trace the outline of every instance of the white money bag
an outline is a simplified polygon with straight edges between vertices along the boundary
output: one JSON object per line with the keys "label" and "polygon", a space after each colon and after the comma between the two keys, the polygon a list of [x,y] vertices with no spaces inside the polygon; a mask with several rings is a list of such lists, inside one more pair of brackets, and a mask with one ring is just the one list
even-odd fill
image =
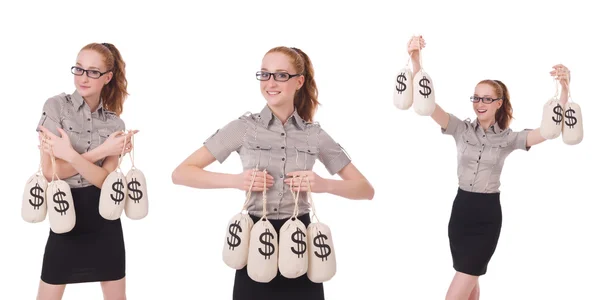
{"label": "white money bag", "polygon": [[[295,195],[293,191],[294,176],[290,190],[291,190],[295,204],[294,211],[290,219],[287,220],[282,226],[279,233],[279,256],[278,260],[279,270],[282,275],[287,278],[294,279],[306,274],[308,267],[307,229],[303,222],[297,218],[299,212],[298,205],[299,190]],[[301,186],[302,178],[300,178],[299,188]]]}
{"label": "white money bag", "polygon": [[396,80],[395,91],[393,99],[396,107],[401,110],[408,110],[412,106],[413,102],[413,77],[412,70],[407,66],[397,73]]}
{"label": "white money bag", "polygon": [[125,206],[125,213],[127,217],[133,220],[139,220],[147,216],[149,208],[148,196],[146,179],[142,171],[135,167],[134,156],[135,147],[134,142],[134,135],[131,135],[131,140],[132,150],[128,153],[132,164],[130,171],[126,174],[127,188],[127,196]]}
{"label": "white money bag", "polygon": [[46,199],[51,202],[47,205],[52,207],[48,211],[48,216],[51,230],[58,234],[69,232],[73,229],[76,223],[76,214],[71,190],[69,185],[64,181],[59,179],[58,175],[56,173],[56,166],[54,154],[50,154],[53,173],[52,181],[48,184],[46,192]]}
{"label": "white money bag", "polygon": [[307,229],[308,241],[308,247],[309,257],[308,261],[309,265],[307,274],[310,281],[317,283],[321,283],[329,280],[336,274],[336,258],[330,229],[326,224],[319,222],[309,224]]}
{"label": "white money bag", "polygon": [[27,181],[24,189],[22,203],[21,215],[24,221],[30,223],[38,223],[45,220],[47,213],[47,205],[46,192],[48,183],[45,177],[39,171],[30,177]]}
{"label": "white money bag", "polygon": [[547,101],[544,106],[543,109],[542,121],[540,127],[540,135],[545,139],[549,140],[557,138],[561,133],[563,125],[564,119],[564,110],[562,106],[558,100],[554,97]]}
{"label": "white money bag", "polygon": [[564,143],[568,145],[574,145],[578,144],[582,141],[583,137],[583,133],[582,114],[580,106],[576,103],[572,102],[568,102],[565,106],[564,117],[564,124],[562,130],[562,138]]}
{"label": "white money bag", "polygon": [[128,218],[134,220],[140,220],[147,216],[149,208],[146,179],[142,171],[136,168],[132,168],[126,175],[127,189],[127,194],[125,206],[125,213]]}
{"label": "white money bag", "polygon": [[263,216],[253,225],[250,235],[250,240],[248,257],[247,270],[248,276],[256,282],[265,283],[269,282],[276,277],[278,270],[278,235],[272,224],[266,217],[266,207],[267,203],[266,198],[266,170],[263,171],[264,178],[263,201]]}
{"label": "white money bag", "polygon": [[312,197],[312,193],[310,187],[310,182],[307,183],[308,189],[307,194],[313,215],[317,222],[311,221],[307,229],[308,249],[308,268],[307,275],[309,280],[316,283],[321,283],[330,280],[336,273],[337,265],[335,251],[330,228],[325,224],[319,221],[318,217],[316,215],[316,211]]}
{"label": "white money bag", "polygon": [[49,221],[52,231],[58,234],[69,232],[74,228],[76,221],[76,217],[72,194],[70,187],[65,181],[59,179],[53,180],[48,185],[47,190],[47,194],[49,201],[53,201],[48,205],[53,207],[48,210]]}
{"label": "white money bag", "polygon": [[117,169],[108,175],[102,185],[99,203],[99,213],[105,220],[114,220],[119,219],[124,209],[126,194],[128,193],[127,188],[127,182],[125,177],[117,166]]}
{"label": "white money bag", "polygon": [[256,176],[256,169],[252,175],[250,186],[246,196],[246,200],[242,208],[242,211],[233,216],[228,223],[222,252],[222,258],[226,265],[234,269],[239,270],[247,265],[251,230],[254,224],[252,219],[247,212],[247,206],[249,202],[251,194],[251,190]]}
{"label": "white money bag", "polygon": [[434,111],[436,106],[435,99],[435,93],[432,80],[430,76],[422,69],[414,76],[413,83],[413,108],[416,113],[422,116],[430,116]]}

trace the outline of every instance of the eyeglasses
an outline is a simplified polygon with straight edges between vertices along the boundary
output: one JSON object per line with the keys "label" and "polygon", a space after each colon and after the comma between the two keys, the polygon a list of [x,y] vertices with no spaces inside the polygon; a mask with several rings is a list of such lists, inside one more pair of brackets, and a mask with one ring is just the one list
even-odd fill
{"label": "eyeglasses", "polygon": [[481,101],[486,104],[489,104],[493,102],[498,100],[502,100],[502,98],[497,98],[483,97],[471,96],[470,98],[471,102],[476,103],[477,103],[480,101]]}
{"label": "eyeglasses", "polygon": [[264,71],[257,71],[256,76],[257,80],[262,81],[268,81],[273,75],[274,80],[280,82],[286,82],[292,78],[298,76],[302,75],[300,74],[290,74],[286,72],[278,72],[272,73]]}
{"label": "eyeglasses", "polygon": [[102,72],[98,70],[87,70],[79,67],[73,66],[71,69],[71,73],[77,76],[82,76],[85,72],[89,78],[98,79],[98,78],[111,71]]}

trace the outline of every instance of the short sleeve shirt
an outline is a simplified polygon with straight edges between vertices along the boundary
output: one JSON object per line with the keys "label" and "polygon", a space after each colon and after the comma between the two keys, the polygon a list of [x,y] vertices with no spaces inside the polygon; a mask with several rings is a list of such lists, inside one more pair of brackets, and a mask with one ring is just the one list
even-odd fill
{"label": "short sleeve shirt", "polygon": [[[41,117],[38,124],[44,126],[55,135],[61,136],[57,128],[61,128],[67,133],[74,149],[80,154],[90,151],[100,145],[114,132],[125,130],[125,124],[115,113],[107,110],[103,107],[101,102],[98,108],[93,112],[79,93],[76,91],[71,94],[62,93],[46,100],[43,108]],[[93,185],[79,174],[63,179],[72,188],[78,188]],[[104,159],[104,158],[94,163],[97,165],[102,166]]]}
{"label": "short sleeve shirt", "polygon": [[485,131],[477,120],[471,121],[468,119],[462,121],[452,114],[449,114],[450,118],[446,129],[442,129],[442,134],[452,135],[455,140],[457,148],[457,172],[459,184],[459,188],[466,191],[484,193],[498,193],[500,185],[500,176],[506,157],[513,151],[517,149],[528,151],[530,149],[526,145],[529,129],[516,132],[510,129],[502,130],[496,122]]}
{"label": "short sleeve shirt", "polygon": [[[309,123],[302,119],[296,110],[284,124],[273,114],[267,104],[259,114],[247,114],[229,123],[218,130],[203,143],[212,155],[222,164],[234,150],[239,154],[244,170],[256,168],[261,171],[266,169],[269,174],[274,177],[274,184],[267,192],[267,217],[273,219],[281,219],[290,217],[294,209],[294,201],[288,185],[284,183],[285,174],[296,171],[311,170],[317,158],[322,163],[331,175],[336,174],[351,162],[350,158],[342,147],[316,123]],[[262,192],[252,192],[248,210],[250,214],[262,216]],[[308,213],[309,209],[306,193],[301,192],[298,200],[299,214]]]}

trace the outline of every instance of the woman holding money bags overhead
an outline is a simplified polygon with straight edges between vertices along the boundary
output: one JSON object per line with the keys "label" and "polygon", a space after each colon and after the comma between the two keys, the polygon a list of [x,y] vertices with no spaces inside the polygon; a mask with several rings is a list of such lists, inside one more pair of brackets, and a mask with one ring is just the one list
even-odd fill
{"label": "woman holding money bags overhead", "polygon": [[[61,299],[67,283],[100,282],[105,299],[125,299],[125,251],[121,220],[105,220],[99,213],[99,200],[103,183],[108,174],[116,168],[120,156],[132,150],[130,139],[133,132],[124,134],[125,124],[120,118],[127,93],[127,81],[125,75],[125,64],[117,47],[108,43],[92,43],[83,47],[78,54],[75,65],[71,69],[74,79],[75,91],[71,94],[63,93],[50,98],[45,102],[38,128],[43,155],[42,162],[44,175],[50,182],[55,176],[69,184],[77,222],[69,232],[59,233],[50,230],[45,250],[37,299]],[[52,203],[61,200],[49,199],[49,211],[56,209]],[[68,210],[64,200],[58,209]]]}
{"label": "woman holding money bags overhead", "polygon": [[[349,199],[372,199],[375,191],[367,180],[352,163],[340,145],[317,124],[313,123],[313,117],[319,102],[313,67],[310,58],[299,48],[277,47],[268,51],[263,58],[261,70],[255,74],[260,83],[260,90],[267,103],[260,113],[246,114],[232,121],[208,138],[203,145],[180,164],[172,174],[174,183],[196,188],[233,188],[248,192],[248,211],[256,227],[261,216],[265,216],[278,233],[283,224],[294,216],[297,195],[297,218],[307,226],[310,222],[307,192],[334,194]],[[247,270],[251,263],[248,257],[248,266],[241,266],[236,272],[232,298],[237,300],[248,299],[309,299],[313,300],[324,299],[323,283],[312,282],[305,274],[296,278],[287,278],[278,272],[269,282],[257,282],[250,277]],[[234,151],[239,153],[244,171],[239,174],[225,174],[203,170],[217,159],[221,164]],[[311,171],[317,159],[321,161],[331,175],[338,174],[343,180],[325,179]],[[265,248],[263,253],[269,254],[270,249]],[[263,260],[272,258],[267,255]]]}
{"label": "woman holding money bags overhead", "polygon": [[[473,109],[477,117],[474,121],[462,120],[451,114],[445,112],[437,103],[431,117],[441,128],[441,132],[454,138],[457,146],[458,156],[458,176],[459,186],[454,201],[448,227],[448,233],[453,265],[456,272],[447,292],[446,299],[459,299],[470,300],[479,299],[480,290],[477,277],[486,274],[488,264],[496,248],[501,231],[502,219],[499,188],[501,171],[506,157],[515,150],[529,150],[532,146],[545,141],[539,129],[531,130],[513,131],[509,126],[512,116],[512,109],[508,90],[504,83],[498,80],[485,80],[479,82],[475,87],[474,93],[470,98]],[[560,82],[562,89],[560,100],[563,108],[568,99],[569,70],[561,65],[556,65],[550,73]],[[407,44],[415,75],[420,69],[419,51],[426,45],[423,37],[413,37]]]}

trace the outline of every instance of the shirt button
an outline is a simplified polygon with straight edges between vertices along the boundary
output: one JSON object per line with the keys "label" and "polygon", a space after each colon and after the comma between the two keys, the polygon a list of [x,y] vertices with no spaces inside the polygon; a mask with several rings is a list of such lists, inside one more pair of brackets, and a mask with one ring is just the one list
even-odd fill
{"label": "shirt button", "polygon": [[469,185],[472,186],[472,184]]}
{"label": "shirt button", "polygon": [[284,194],[280,193],[279,192],[279,196],[282,196]]}
{"label": "shirt button", "polygon": [[281,136],[284,136],[285,134],[286,133],[281,133]]}
{"label": "shirt button", "polygon": [[89,133],[92,131],[88,130],[86,131]]}
{"label": "shirt button", "polygon": [[285,158],[282,158],[282,161],[285,161]]}
{"label": "shirt button", "polygon": [[280,174],[280,178],[283,178],[285,176],[281,175]]}
{"label": "shirt button", "polygon": [[77,183],[81,183],[79,179],[77,182]]}
{"label": "shirt button", "polygon": [[482,136],[485,137],[485,135]]}
{"label": "shirt button", "polygon": [[285,146],[282,146],[281,149],[285,149]]}
{"label": "shirt button", "polygon": [[89,118],[86,120],[91,121],[91,119]]}
{"label": "shirt button", "polygon": [[90,144],[92,142],[88,141],[87,143]]}
{"label": "shirt button", "polygon": [[274,208],[274,211],[277,211],[277,208]]}

